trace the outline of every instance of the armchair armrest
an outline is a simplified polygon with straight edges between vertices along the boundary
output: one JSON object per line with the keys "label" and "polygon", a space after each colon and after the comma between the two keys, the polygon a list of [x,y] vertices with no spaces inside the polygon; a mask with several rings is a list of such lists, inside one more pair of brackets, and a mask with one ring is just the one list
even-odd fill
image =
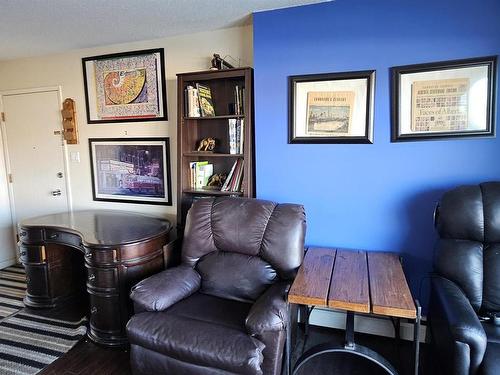
{"label": "armchair armrest", "polygon": [[448,368],[456,374],[464,374],[475,373],[483,359],[487,343],[487,337],[476,313],[465,295],[457,284],[445,278],[435,275],[432,279],[432,291],[430,309],[431,324],[433,337],[443,356],[450,361]]}
{"label": "armchair armrest", "polygon": [[288,306],[286,297],[290,284],[289,282],[278,282],[269,287],[257,300],[251,308],[245,321],[245,325],[247,330],[250,335],[258,335],[270,331],[278,331],[285,330],[287,325],[287,310]]}
{"label": "armchair armrest", "polygon": [[160,311],[165,310],[174,304],[196,292],[200,288],[201,282],[201,276],[194,269],[189,266],[182,266],[182,265],[161,272],[141,281],[131,289],[130,298],[133,300],[136,313],[142,311]]}

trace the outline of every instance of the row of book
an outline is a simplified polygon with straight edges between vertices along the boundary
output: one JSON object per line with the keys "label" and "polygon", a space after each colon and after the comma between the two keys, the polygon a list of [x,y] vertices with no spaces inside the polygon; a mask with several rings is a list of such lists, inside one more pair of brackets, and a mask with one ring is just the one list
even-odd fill
{"label": "row of book", "polygon": [[234,91],[235,114],[238,115],[243,115],[244,113],[244,109],[243,111],[244,105],[244,99],[245,89],[240,87],[236,84]]}
{"label": "row of book", "polygon": [[190,185],[191,189],[201,189],[207,185],[209,179],[213,174],[213,164],[209,164],[208,161],[200,161],[196,162],[189,162],[190,168]]}
{"label": "row of book", "polygon": [[242,158],[238,158],[234,163],[222,187],[221,186],[221,191],[237,192],[241,190],[242,181],[243,179],[244,165],[244,161]]}
{"label": "row of book", "polygon": [[[184,101],[185,105],[184,112],[187,117],[212,117],[216,115],[211,91],[210,87],[197,83],[196,84],[187,86],[184,92]],[[244,107],[245,89],[237,85],[234,87],[234,104],[234,108],[229,108],[230,114],[240,115],[244,114]]]}
{"label": "row of book", "polygon": [[229,154],[243,154],[244,146],[244,119],[228,119],[229,143]]}
{"label": "row of book", "polygon": [[195,87],[190,85],[185,90],[185,106],[184,110],[187,117],[211,117],[215,116],[215,111],[211,93],[210,87],[206,86],[196,83]]}

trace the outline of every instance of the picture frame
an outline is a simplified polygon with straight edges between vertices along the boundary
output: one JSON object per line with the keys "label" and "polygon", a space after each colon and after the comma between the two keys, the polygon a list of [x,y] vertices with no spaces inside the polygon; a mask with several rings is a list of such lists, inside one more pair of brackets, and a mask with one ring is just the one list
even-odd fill
{"label": "picture frame", "polygon": [[311,143],[315,144],[328,143],[352,143],[369,144],[373,143],[373,110],[374,102],[375,70],[365,70],[367,71],[346,72],[289,76],[289,118],[288,143]]}
{"label": "picture frame", "polygon": [[165,75],[164,48],[158,48],[82,58],[87,123],[92,124],[155,121],[168,121]]}
{"label": "picture frame", "polygon": [[495,137],[495,116],[496,74],[497,56],[484,57],[391,67],[391,142],[445,139],[463,137]]}
{"label": "picture frame", "polygon": [[169,138],[89,138],[93,200],[99,201],[164,205],[172,205],[171,179]]}

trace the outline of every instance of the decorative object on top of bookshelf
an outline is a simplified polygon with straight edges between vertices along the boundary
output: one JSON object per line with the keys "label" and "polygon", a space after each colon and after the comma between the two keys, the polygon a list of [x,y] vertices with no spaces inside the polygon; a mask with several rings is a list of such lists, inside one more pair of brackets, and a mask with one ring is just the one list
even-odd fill
{"label": "decorative object on top of bookshelf", "polygon": [[213,57],[211,61],[211,68],[209,69],[218,70],[225,69],[229,69],[236,68],[224,59],[222,58],[221,58],[219,54],[213,54]]}
{"label": "decorative object on top of bookshelf", "polygon": [[201,139],[197,148],[197,151],[202,152],[213,152],[215,149],[216,145],[216,141],[215,139],[211,137]]}
{"label": "decorative object on top of bookshelf", "polygon": [[87,118],[88,124],[101,123],[167,120],[165,78],[164,48],[154,49],[128,52],[89,57],[82,59]]}
{"label": "decorative object on top of bookshelf", "polygon": [[462,137],[495,136],[495,92],[497,56],[486,57],[394,67],[391,69],[392,119],[391,141],[410,141]]}
{"label": "decorative object on top of bookshelf", "polygon": [[373,143],[373,104],[375,77],[375,70],[366,71],[289,76],[289,122],[288,143]]}
{"label": "decorative object on top of bookshelf", "polygon": [[92,178],[93,200],[100,201],[171,205],[172,205],[170,171],[169,138],[125,138],[121,139],[99,138],[89,139]]}

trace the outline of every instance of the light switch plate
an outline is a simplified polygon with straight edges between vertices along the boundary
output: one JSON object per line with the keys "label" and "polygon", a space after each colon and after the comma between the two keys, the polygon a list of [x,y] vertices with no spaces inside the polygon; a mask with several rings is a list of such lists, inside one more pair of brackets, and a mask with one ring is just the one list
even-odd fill
{"label": "light switch plate", "polygon": [[80,153],[78,152],[70,152],[70,154],[71,162],[78,163],[80,163]]}

